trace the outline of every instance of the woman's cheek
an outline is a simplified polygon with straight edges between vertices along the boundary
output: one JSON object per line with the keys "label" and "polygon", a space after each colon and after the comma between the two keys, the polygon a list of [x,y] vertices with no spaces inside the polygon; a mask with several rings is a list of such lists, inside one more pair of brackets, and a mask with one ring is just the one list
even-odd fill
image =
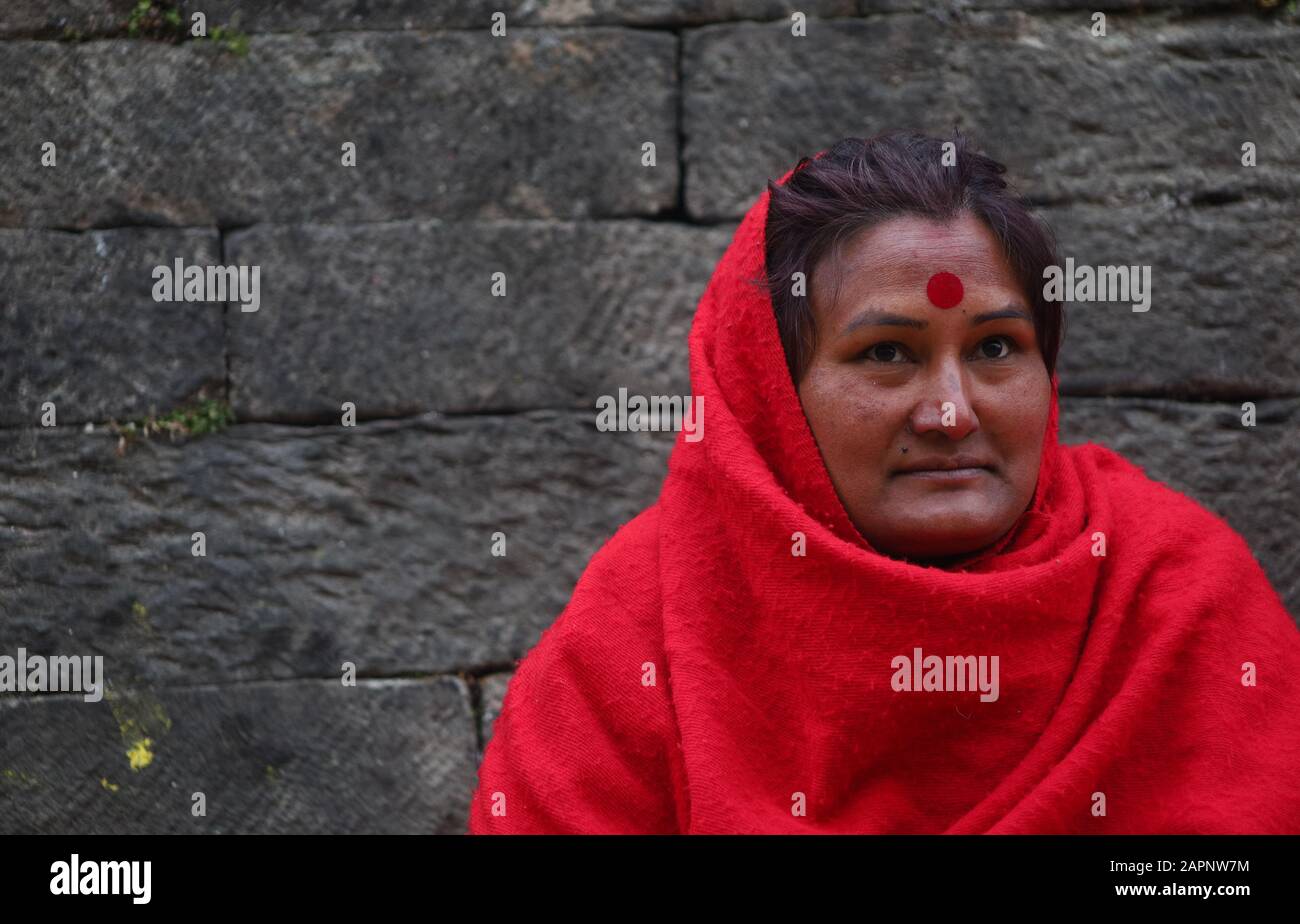
{"label": "woman's cheek", "polygon": [[1005,399],[999,404],[996,418],[984,422],[987,435],[1001,445],[1003,457],[1027,473],[1036,473],[1050,407],[1050,393],[1045,391],[1041,394],[1037,393],[1037,382],[1025,382],[1021,390],[1004,391]]}
{"label": "woman's cheek", "polygon": [[857,470],[866,471],[870,463],[881,463],[897,440],[897,432],[903,429],[906,413],[882,399],[880,392],[869,383],[858,381],[840,392],[839,406],[836,414],[841,432],[839,441]]}
{"label": "woman's cheek", "polygon": [[1018,373],[996,384],[993,391],[1000,417],[1021,426],[1031,423],[1040,417],[1045,422],[1050,402],[1050,382],[1041,363],[1037,361],[1035,369],[1033,365],[1021,368]]}

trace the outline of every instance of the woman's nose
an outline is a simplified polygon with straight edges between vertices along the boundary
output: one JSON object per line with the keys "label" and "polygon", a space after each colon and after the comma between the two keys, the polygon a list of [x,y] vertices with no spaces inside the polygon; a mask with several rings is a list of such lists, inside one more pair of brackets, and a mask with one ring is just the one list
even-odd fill
{"label": "woman's nose", "polygon": [[942,432],[954,441],[960,441],[980,427],[972,405],[969,382],[956,365],[944,368],[928,382],[923,385],[924,393],[913,408],[909,421],[910,429],[918,435],[937,430]]}

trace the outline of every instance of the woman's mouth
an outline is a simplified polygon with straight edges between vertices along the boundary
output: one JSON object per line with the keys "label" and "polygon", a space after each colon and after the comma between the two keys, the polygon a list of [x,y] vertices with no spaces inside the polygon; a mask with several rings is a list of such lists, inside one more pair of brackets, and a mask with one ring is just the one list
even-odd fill
{"label": "woman's mouth", "polygon": [[949,469],[923,469],[898,472],[898,475],[942,481],[968,481],[988,473],[989,469],[982,467],[964,467]]}
{"label": "woman's mouth", "polygon": [[960,453],[952,456],[933,456],[918,459],[901,469],[897,470],[895,474],[946,482],[959,482],[973,480],[991,471],[990,463],[979,455],[971,453]]}

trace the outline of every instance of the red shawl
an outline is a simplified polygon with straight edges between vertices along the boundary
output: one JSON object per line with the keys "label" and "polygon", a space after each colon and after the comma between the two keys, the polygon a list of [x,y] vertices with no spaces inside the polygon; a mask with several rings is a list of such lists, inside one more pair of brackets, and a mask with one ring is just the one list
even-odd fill
{"label": "red shawl", "polygon": [[[1300,633],[1246,543],[1225,521],[1101,445],[1059,445],[1056,378],[1036,494],[1018,524],[995,547],[942,570],[883,556],[858,535],[832,486],[789,377],[769,297],[749,281],[763,268],[766,190],[744,218],[699,303],[689,340],[692,393],[705,396],[703,440],[677,439],[659,501],[623,526],[591,560],[564,612],[517,667],[480,768],[468,824],[474,833],[1300,833]],[[932,658],[998,656],[998,692],[926,690]],[[806,536],[806,556],[792,555],[794,533]],[[900,655],[914,662],[913,671],[894,667]]]}

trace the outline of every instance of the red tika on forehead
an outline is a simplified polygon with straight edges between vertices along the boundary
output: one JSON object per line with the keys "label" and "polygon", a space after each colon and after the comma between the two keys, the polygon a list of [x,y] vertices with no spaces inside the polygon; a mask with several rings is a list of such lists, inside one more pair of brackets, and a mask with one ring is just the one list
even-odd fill
{"label": "red tika on forehead", "polygon": [[933,275],[928,282],[926,291],[930,302],[940,309],[946,309],[954,307],[962,300],[964,292],[961,281],[955,274],[948,272],[940,272]]}

